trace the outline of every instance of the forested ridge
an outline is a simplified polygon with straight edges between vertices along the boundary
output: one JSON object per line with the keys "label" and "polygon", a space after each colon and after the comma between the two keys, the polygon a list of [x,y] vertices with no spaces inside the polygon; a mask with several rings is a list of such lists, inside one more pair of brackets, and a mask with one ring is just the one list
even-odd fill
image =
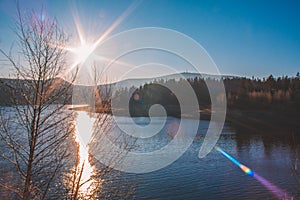
{"label": "forested ridge", "polygon": [[[229,109],[233,108],[245,110],[252,109],[261,109],[265,110],[272,109],[295,109],[296,112],[300,107],[300,83],[299,72],[296,77],[278,77],[276,78],[271,75],[266,78],[252,78],[238,77],[224,78],[223,80],[226,92],[227,105]],[[180,90],[183,79],[177,80],[171,79],[169,80],[161,80],[145,84],[138,88],[130,87],[132,88],[124,88],[118,91],[117,95],[121,101],[123,95],[124,98],[131,93],[131,103],[136,105],[140,104],[147,105],[157,104],[158,103],[164,106],[171,105],[178,105],[177,97],[168,88],[169,84],[174,86]],[[219,80],[207,78],[206,79],[197,77],[193,79],[187,79],[196,94],[200,108],[209,108],[211,103],[210,97],[206,83],[209,82],[211,86],[215,81],[216,85]],[[135,95],[139,95],[138,99]]]}

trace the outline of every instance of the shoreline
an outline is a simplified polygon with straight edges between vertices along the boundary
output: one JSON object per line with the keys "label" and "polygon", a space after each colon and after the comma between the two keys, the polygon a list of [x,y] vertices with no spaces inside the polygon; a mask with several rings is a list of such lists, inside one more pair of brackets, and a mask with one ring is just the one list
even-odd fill
{"label": "shoreline", "polygon": [[[296,112],[288,112],[269,110],[252,110],[234,109],[231,108],[227,109],[225,123],[229,124],[234,128],[238,130],[248,130],[249,133],[267,134],[272,132],[277,133],[281,131],[283,135],[287,131],[295,133],[300,131],[300,125],[299,121],[300,117],[300,113]],[[180,113],[180,110],[175,107],[167,107],[167,116],[179,118],[194,119],[199,119],[197,116],[200,114],[200,120],[204,120],[211,121],[211,110],[207,108],[201,109],[197,111],[191,111],[191,110],[186,113]],[[125,109],[119,108],[114,110],[114,115],[119,116],[138,117],[150,117],[146,107],[133,111],[129,116]],[[67,109],[79,111],[91,112],[91,108],[87,105],[76,105],[67,107]],[[96,107],[95,113],[100,113],[113,114],[109,108],[102,108]],[[157,115],[153,115],[158,117],[163,115]]]}

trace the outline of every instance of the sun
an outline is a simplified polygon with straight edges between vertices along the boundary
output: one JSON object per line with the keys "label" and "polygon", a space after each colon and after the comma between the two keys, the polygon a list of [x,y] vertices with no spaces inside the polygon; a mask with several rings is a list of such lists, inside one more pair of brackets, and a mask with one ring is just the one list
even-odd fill
{"label": "sun", "polygon": [[76,47],[67,49],[72,53],[73,53],[74,58],[74,62],[77,64],[81,64],[85,62],[93,52],[94,50],[95,49],[93,44],[84,43]]}
{"label": "sun", "polygon": [[[58,47],[62,49],[73,54],[73,58],[71,61],[71,65],[65,73],[66,74],[67,74],[75,68],[79,66],[81,67],[87,60],[88,59],[93,58],[90,56],[94,55],[98,45],[108,37],[110,33],[118,27],[122,22],[140,3],[141,2],[133,2],[107,29],[105,32],[96,39],[95,39],[93,43],[89,43],[87,42],[89,38],[83,37],[85,36],[84,32],[84,28],[81,25],[79,16],[75,13],[78,13],[74,11],[74,20],[77,31],[77,34],[79,38],[79,45],[77,46],[69,47],[71,46],[60,47]],[[98,59],[107,60],[111,60],[98,55],[97,56]]]}

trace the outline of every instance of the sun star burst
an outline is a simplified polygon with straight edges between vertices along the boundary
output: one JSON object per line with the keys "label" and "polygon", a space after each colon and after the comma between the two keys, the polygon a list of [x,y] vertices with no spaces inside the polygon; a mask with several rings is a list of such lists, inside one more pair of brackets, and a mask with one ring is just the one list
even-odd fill
{"label": "sun star burst", "polygon": [[86,43],[82,44],[77,47],[72,48],[68,48],[69,51],[74,54],[74,61],[76,64],[80,64],[84,63],[93,52],[95,48],[94,49],[94,45]]}

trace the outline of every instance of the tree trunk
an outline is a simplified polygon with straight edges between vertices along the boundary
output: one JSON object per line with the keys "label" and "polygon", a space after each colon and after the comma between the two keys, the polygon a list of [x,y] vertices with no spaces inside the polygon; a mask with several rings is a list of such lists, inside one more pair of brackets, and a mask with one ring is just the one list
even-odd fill
{"label": "tree trunk", "polygon": [[25,179],[24,191],[23,196],[23,200],[29,200],[30,198],[31,181],[32,179],[32,165],[34,158],[33,160],[34,156],[34,149],[32,145],[30,148],[29,162],[28,160],[28,162],[27,171]]}

